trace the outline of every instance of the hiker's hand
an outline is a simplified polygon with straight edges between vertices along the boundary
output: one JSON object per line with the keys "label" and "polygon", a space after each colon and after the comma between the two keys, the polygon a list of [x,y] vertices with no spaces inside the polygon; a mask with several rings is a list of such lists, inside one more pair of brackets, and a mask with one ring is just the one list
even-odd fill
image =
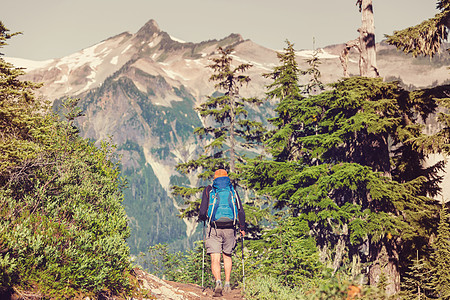
{"label": "hiker's hand", "polygon": [[245,231],[244,230],[240,230],[241,235],[242,237],[245,236]]}

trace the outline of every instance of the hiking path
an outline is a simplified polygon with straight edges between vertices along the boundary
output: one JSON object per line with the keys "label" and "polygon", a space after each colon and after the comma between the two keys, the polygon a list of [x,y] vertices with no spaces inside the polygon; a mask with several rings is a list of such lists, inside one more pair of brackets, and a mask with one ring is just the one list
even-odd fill
{"label": "hiking path", "polygon": [[232,300],[245,299],[241,293],[241,289],[233,289],[230,293],[225,293],[220,297],[213,297],[213,292],[212,287],[209,287],[204,290],[200,285],[180,283],[161,279],[154,275],[145,272],[139,269],[135,269],[136,274],[141,288],[150,292],[154,298],[152,299],[162,299],[185,300],[205,300],[209,299],[224,300]]}

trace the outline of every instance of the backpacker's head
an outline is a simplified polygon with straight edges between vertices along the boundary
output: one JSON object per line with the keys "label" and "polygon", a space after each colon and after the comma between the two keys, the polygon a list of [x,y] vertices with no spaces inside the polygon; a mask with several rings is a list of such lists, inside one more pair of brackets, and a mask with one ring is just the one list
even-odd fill
{"label": "backpacker's head", "polygon": [[230,178],[229,178],[226,170],[222,169],[217,169],[219,170],[215,171],[213,183],[212,185],[213,189],[221,189],[230,186],[231,182]]}
{"label": "backpacker's head", "polygon": [[221,177],[228,177],[227,171],[223,169],[219,169],[215,171],[214,175],[214,179]]}

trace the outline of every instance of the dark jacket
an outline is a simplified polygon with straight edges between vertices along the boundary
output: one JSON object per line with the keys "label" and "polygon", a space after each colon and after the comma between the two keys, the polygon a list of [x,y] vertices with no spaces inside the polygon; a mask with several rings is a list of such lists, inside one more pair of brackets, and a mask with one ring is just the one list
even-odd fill
{"label": "dark jacket", "polygon": [[[202,201],[200,206],[199,217],[199,221],[203,221],[207,220],[207,212],[209,204],[209,194],[212,188],[209,184],[203,191],[202,197]],[[239,229],[244,231],[246,230],[245,219],[245,214],[244,209],[243,209],[241,200],[237,191],[235,191],[237,196],[238,206],[238,211]]]}

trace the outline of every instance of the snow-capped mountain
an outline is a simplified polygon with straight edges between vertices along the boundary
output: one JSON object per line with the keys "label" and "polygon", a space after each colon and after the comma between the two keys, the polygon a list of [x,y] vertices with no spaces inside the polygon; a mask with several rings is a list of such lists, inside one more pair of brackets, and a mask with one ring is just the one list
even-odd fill
{"label": "snow-capped mountain", "polygon": [[[258,74],[269,71],[276,61],[276,56],[275,52],[257,45],[249,41],[244,41],[240,35],[233,34],[221,40],[213,40],[196,44],[181,41],[160,30],[155,21],[151,20],[147,23],[135,34],[123,33],[105,40],[97,44],[65,57],[43,62],[35,62],[33,66],[31,62],[10,60],[20,66],[28,67],[27,79],[44,83],[41,93],[51,99],[55,99],[66,96],[78,96],[92,89],[97,88],[110,76],[123,68],[126,64],[147,74],[154,76],[163,76],[170,85],[178,87],[182,85],[188,88],[196,98],[210,94],[213,89],[212,84],[208,83],[209,73],[206,66],[210,63],[209,59],[214,53],[218,46],[237,44],[236,62],[251,60],[256,64],[253,73]],[[167,106],[178,96],[173,95],[157,95],[152,100],[154,104]],[[146,91],[146,86],[136,78],[132,80],[140,90]]]}
{"label": "snow-capped mountain", "polygon": [[[126,32],[107,39],[97,44],[65,57],[39,62],[15,58],[4,58],[17,66],[25,67],[27,72],[26,78],[38,82],[44,82],[44,87],[39,91],[51,100],[67,96],[78,96],[92,89],[100,87],[107,78],[128,65],[150,75],[164,77],[169,84],[178,87],[183,84],[198,101],[215,91],[208,79],[211,73],[207,66],[219,46],[233,46],[235,50],[233,58],[236,63],[250,63],[254,66],[249,71],[252,80],[247,89],[243,89],[243,95],[262,94],[266,83],[260,75],[271,71],[278,62],[275,50],[269,49],[244,39],[238,34],[232,34],[220,40],[212,40],[199,43],[186,42],[173,37],[161,30],[155,20],[150,20],[135,34]],[[385,44],[379,44],[377,48],[379,68],[383,77],[399,77],[408,85],[427,86],[435,82],[441,82],[449,76],[446,66],[431,68],[426,64],[404,63],[412,59],[400,54],[396,55],[392,47]],[[322,79],[324,83],[334,82],[342,76],[342,69],[339,59],[339,54],[344,45],[334,45],[318,50],[321,66]],[[157,105],[170,105],[170,101],[177,99],[177,95],[157,95],[151,101]],[[312,56],[313,50],[302,50],[297,52],[300,67],[307,68],[306,60]],[[349,65],[350,73],[358,74],[357,59],[350,58]],[[136,79],[132,79],[139,89],[145,91],[146,87]]]}
{"label": "snow-capped mountain", "polygon": [[[154,20],[150,20],[136,33],[122,33],[68,56],[41,62],[36,62],[11,58],[4,58],[18,67],[26,67],[25,79],[45,83],[38,92],[58,106],[65,97],[80,97],[80,104],[86,115],[77,120],[83,136],[97,140],[106,140],[110,135],[122,155],[123,170],[128,179],[129,187],[125,192],[124,202],[130,221],[132,232],[129,242],[133,255],[158,242],[170,243],[178,239],[182,247],[188,247],[189,237],[195,232],[195,222],[191,220],[180,221],[176,216],[179,203],[169,195],[171,185],[177,183],[195,183],[194,179],[177,173],[175,166],[192,158],[201,149],[192,135],[193,128],[202,124],[194,107],[215,91],[213,82],[209,82],[211,58],[217,56],[217,47],[234,47],[233,59],[236,64],[249,63],[254,66],[247,73],[251,79],[249,85],[240,89],[243,96],[263,96],[268,82],[261,74],[271,72],[278,63],[276,51],[264,47],[244,38],[238,34],[232,34],[222,39],[194,43],[182,41],[161,30]],[[389,46],[380,43],[378,47],[378,65],[382,76],[402,79],[407,85],[428,86],[434,82],[441,83],[448,78],[447,64],[435,64],[428,62],[412,63],[410,58],[397,52]],[[338,56],[344,45],[335,45],[318,50],[323,83],[329,83],[338,80],[343,74]],[[305,60],[311,57],[313,50],[297,51],[299,67],[305,70],[308,66]],[[349,73],[358,74],[357,57],[350,56]],[[258,108],[255,115],[266,115],[264,108]]]}

